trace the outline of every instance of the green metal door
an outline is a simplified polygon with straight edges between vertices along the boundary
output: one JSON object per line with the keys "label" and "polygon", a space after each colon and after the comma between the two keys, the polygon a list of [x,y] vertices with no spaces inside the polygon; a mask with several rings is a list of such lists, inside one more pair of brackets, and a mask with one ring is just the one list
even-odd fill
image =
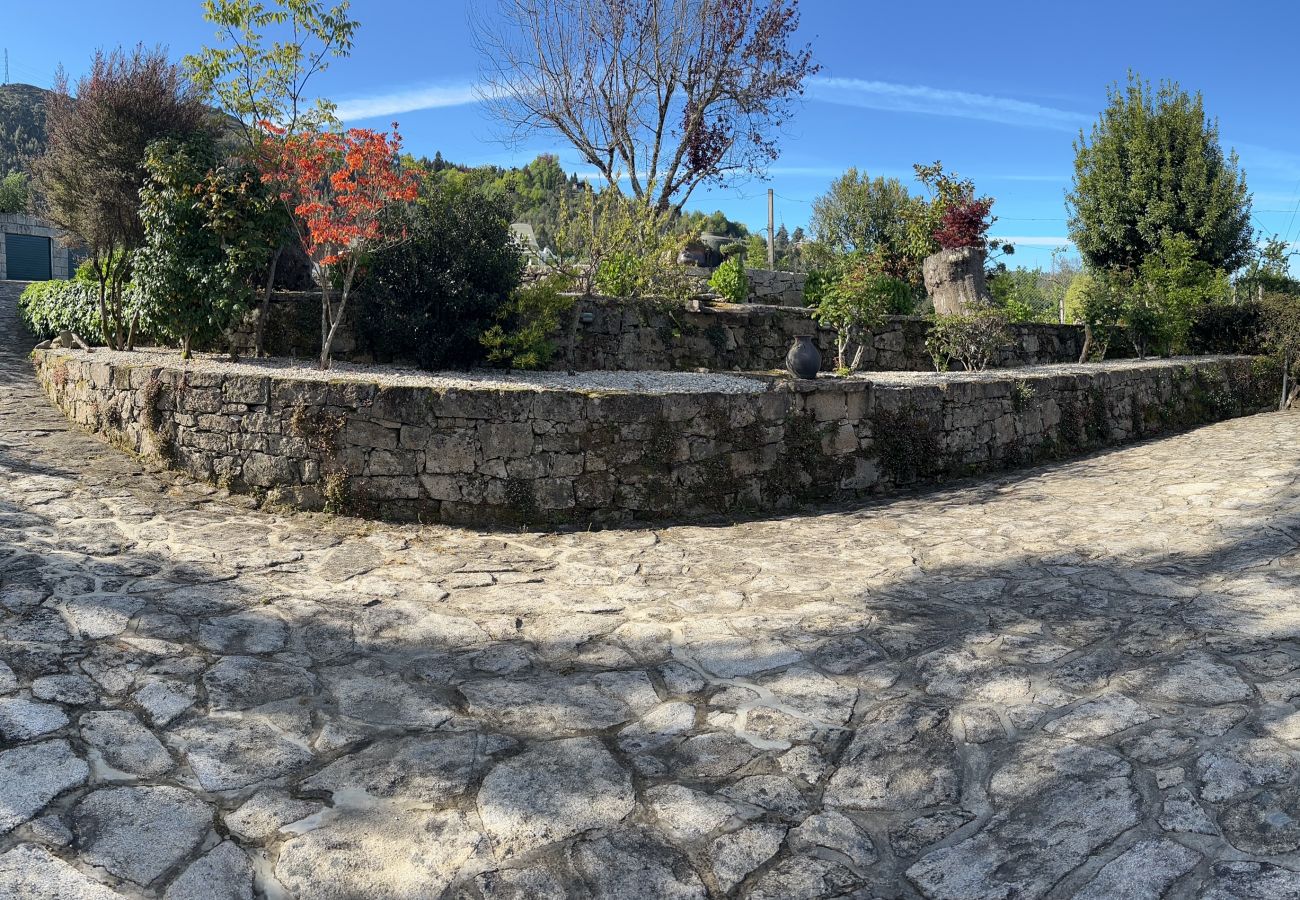
{"label": "green metal door", "polygon": [[6,276],[8,280],[38,281],[51,280],[50,238],[46,237],[10,233],[5,235],[6,249]]}

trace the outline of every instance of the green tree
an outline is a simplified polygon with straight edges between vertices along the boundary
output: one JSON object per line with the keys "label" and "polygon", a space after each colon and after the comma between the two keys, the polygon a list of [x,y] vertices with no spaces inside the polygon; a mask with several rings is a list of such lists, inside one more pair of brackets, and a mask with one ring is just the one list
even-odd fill
{"label": "green tree", "polygon": [[[336,128],[335,104],[324,98],[308,99],[311,79],[328,68],[331,59],[349,56],[358,22],[349,18],[349,0],[330,6],[316,0],[274,0],[270,5],[256,0],[204,0],[204,18],[217,26],[218,47],[205,47],[198,53],[183,60],[192,80],[237,122],[246,150],[255,159],[273,159],[277,154],[265,152],[265,143],[283,134]],[[285,208],[280,230],[268,236],[270,250],[260,310],[255,327],[255,354],[263,353],[265,327],[278,266],[286,246],[294,242],[289,210]]]}
{"label": "green tree", "polygon": [[1123,324],[1140,359],[1153,350],[1164,356],[1185,351],[1188,332],[1198,311],[1214,301],[1226,299],[1229,291],[1228,275],[1196,257],[1195,243],[1184,235],[1174,234],[1166,237],[1157,251],[1147,256],[1139,270],[1139,277],[1125,299]]}
{"label": "green tree", "polygon": [[832,182],[827,193],[814,199],[810,226],[813,238],[824,252],[841,255],[856,253],[867,254],[878,252],[891,258],[907,256],[908,221],[915,213],[919,202],[897,178],[873,177],[852,167],[841,176]]}
{"label": "green tree", "polygon": [[1300,294],[1300,283],[1290,273],[1291,258],[1296,254],[1290,250],[1288,242],[1276,236],[1269,238],[1260,246],[1234,280],[1234,287],[1239,298],[1243,300],[1262,297],[1265,293]]}
{"label": "green tree", "polygon": [[1077,277],[1067,294],[1066,303],[1070,316],[1086,328],[1085,346],[1081,361],[1093,356],[1103,357],[1110,340],[1119,333],[1128,339],[1140,359],[1154,353],[1168,355],[1186,350],[1188,334],[1199,313],[1212,304],[1226,300],[1230,288],[1227,274],[1196,258],[1193,241],[1180,235],[1165,238],[1158,250],[1147,257],[1136,272],[1122,269],[1102,270],[1094,269]]}
{"label": "green tree", "polygon": [[[844,372],[855,371],[861,366],[866,347],[865,337],[870,330],[880,324],[898,305],[910,301],[910,291],[905,282],[875,272],[866,264],[857,264],[830,284],[822,293],[812,315],[820,323],[834,328],[837,335],[837,367]],[[847,357],[848,348],[856,343],[857,347],[851,362]]]}
{"label": "green tree", "polygon": [[407,359],[426,369],[469,366],[482,360],[484,351],[479,338],[493,325],[522,277],[523,258],[511,236],[507,205],[500,198],[488,200],[469,186],[426,179],[407,223],[408,239],[371,256],[368,275],[357,287],[360,337],[377,355]]}
{"label": "green tree", "polygon": [[156,140],[167,138],[184,139],[215,134],[214,116],[199,93],[159,48],[147,49],[141,45],[129,53],[119,50],[94,55],[89,72],[76,83],[75,96],[60,73],[47,112],[47,151],[36,163],[35,179],[44,214],[62,230],[88,247],[99,289],[100,319],[105,343],[116,350],[133,348],[140,310],[132,308],[125,295],[133,253],[145,238],[138,205],[146,174],[144,163],[147,147]]}
{"label": "green tree", "polygon": [[210,140],[196,139],[183,143],[165,139],[150,146],[144,164],[149,175],[140,196],[145,239],[135,258],[135,282],[147,298],[157,331],[180,342],[183,358],[190,359],[193,343],[219,340],[245,313],[253,296],[252,280],[265,265],[270,252],[267,234],[277,231],[276,199],[266,190],[257,171],[246,165],[220,163],[216,145]]}
{"label": "green tree", "polygon": [[29,201],[29,179],[26,174],[18,172],[12,172],[0,179],[0,214],[24,213],[27,209]]}
{"label": "green tree", "polygon": [[1300,358],[1300,297],[1294,293],[1280,292],[1265,293],[1263,299],[1265,328],[1264,337],[1269,347],[1281,357],[1282,369],[1282,383],[1279,410],[1285,409],[1295,403],[1300,392],[1300,386],[1289,388],[1289,381],[1296,363]]}
{"label": "green tree", "polygon": [[[251,150],[268,136],[267,123],[290,132],[323,130],[337,124],[334,103],[322,98],[308,100],[308,86],[313,76],[327,69],[332,58],[346,57],[351,51],[353,35],[359,23],[349,18],[349,0],[330,6],[316,0],[278,0],[269,5],[256,0],[204,0],[204,18],[217,26],[218,47],[205,47],[197,54],[185,57],[184,63],[193,81],[237,121]],[[268,39],[268,33],[277,33],[280,39]]]}
{"label": "green tree", "polygon": [[1067,200],[1071,209],[1070,232],[1086,263],[1093,268],[1137,271],[1147,257],[1160,250],[1165,237],[1178,234],[1190,241],[1194,258],[1216,269],[1234,271],[1248,259],[1253,237],[1250,222],[1251,200],[1235,153],[1225,154],[1220,145],[1217,122],[1206,118],[1200,94],[1190,95],[1173,82],[1162,82],[1157,90],[1131,72],[1126,87],[1111,86],[1108,105],[1087,139],[1082,132],[1075,144],[1075,181]]}
{"label": "green tree", "polygon": [[1047,291],[1047,275],[1040,269],[1015,268],[1000,271],[988,280],[989,290],[995,304],[1003,309],[1011,322],[1046,322],[1056,320],[1057,304]]}

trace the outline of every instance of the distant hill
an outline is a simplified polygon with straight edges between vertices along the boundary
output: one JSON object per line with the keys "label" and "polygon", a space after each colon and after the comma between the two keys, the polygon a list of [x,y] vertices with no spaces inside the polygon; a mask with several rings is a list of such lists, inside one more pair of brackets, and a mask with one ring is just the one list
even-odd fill
{"label": "distant hill", "polygon": [[[12,171],[29,172],[31,162],[44,152],[46,141],[46,102],[51,91],[32,85],[15,83],[0,86],[0,178]],[[222,117],[222,134],[225,139],[234,140],[239,124],[232,118],[219,113]]]}
{"label": "distant hill", "polygon": [[0,177],[12,171],[28,171],[31,161],[43,153],[46,139],[45,120],[45,104],[49,91],[32,85],[15,83],[0,86]]}

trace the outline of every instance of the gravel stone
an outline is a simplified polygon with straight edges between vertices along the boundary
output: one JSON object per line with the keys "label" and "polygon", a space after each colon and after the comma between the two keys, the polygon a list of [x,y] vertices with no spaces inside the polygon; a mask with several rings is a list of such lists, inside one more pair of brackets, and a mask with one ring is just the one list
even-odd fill
{"label": "gravel stone", "polygon": [[286,825],[300,821],[321,811],[325,805],[319,802],[295,799],[283,790],[270,789],[257,792],[237,809],[223,816],[227,831],[246,841],[259,842],[272,838]]}
{"label": "gravel stone", "polygon": [[276,877],[296,896],[333,900],[351,900],[362,897],[372,900],[407,900],[414,897],[439,897],[459,871],[480,852],[482,837],[463,814],[455,811],[431,813],[393,808],[349,809],[331,821],[285,842],[275,868]]}
{"label": "gravel stone", "polygon": [[1141,841],[1105,865],[1083,889],[1074,895],[1074,900],[1112,900],[1119,897],[1134,900],[1161,900],[1174,882],[1197,865],[1202,855],[1167,838]]}
{"label": "gravel stone", "polygon": [[249,719],[213,719],[200,720],[177,730],[175,736],[186,761],[205,791],[223,791],[241,789],[289,774],[311,762],[315,758],[301,743],[266,723]]}
{"label": "gravel stone", "polygon": [[57,730],[68,724],[69,720],[61,708],[55,705],[35,702],[19,698],[0,699],[0,738],[11,742],[26,741]]}
{"label": "gravel stone", "polygon": [[765,824],[755,824],[718,837],[709,846],[707,855],[715,877],[723,891],[727,892],[743,881],[751,873],[777,853],[785,837],[787,830],[784,826]]}
{"label": "gravel stone", "polygon": [[826,805],[859,809],[894,810],[950,803],[956,800],[959,781],[953,744],[944,711],[936,708],[905,704],[885,704],[868,713],[856,732],[826,790]]}

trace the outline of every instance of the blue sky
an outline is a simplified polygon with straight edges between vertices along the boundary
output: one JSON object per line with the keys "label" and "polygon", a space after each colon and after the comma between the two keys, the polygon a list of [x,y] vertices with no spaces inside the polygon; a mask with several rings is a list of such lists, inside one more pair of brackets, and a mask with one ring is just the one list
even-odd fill
{"label": "blue sky", "polygon": [[[1246,0],[1229,7],[1206,0],[1095,0],[1086,4],[936,2],[928,4],[804,0],[801,32],[824,67],[793,122],[780,137],[781,154],[770,179],[694,195],[691,208],[720,209],[754,227],[765,225],[767,186],[777,191],[777,220],[791,229],[807,222],[811,202],[846,166],[911,181],[911,163],[941,160],[997,198],[995,234],[1017,239],[1019,264],[1043,264],[1066,233],[1064,195],[1072,175],[1072,140],[1103,108],[1107,83],[1123,78],[1130,66],[1152,81],[1168,77],[1204,94],[1208,111],[1219,118],[1224,143],[1237,149],[1254,193],[1258,228],[1300,241],[1300,126],[1288,77],[1300,15],[1300,5]],[[338,61],[316,84],[360,125],[379,127],[396,118],[411,151],[468,163],[523,163],[544,149],[557,151],[569,170],[587,170],[565,146],[538,138],[513,149],[499,142],[499,129],[471,99],[478,68],[467,25],[474,0],[353,0],[353,14],[362,24],[352,58]],[[96,47],[137,41],[166,44],[177,58],[213,39],[196,0],[67,0],[59,6],[56,28],[43,12],[8,13],[0,41],[9,50],[10,79],[48,86],[59,62],[76,76]]]}

